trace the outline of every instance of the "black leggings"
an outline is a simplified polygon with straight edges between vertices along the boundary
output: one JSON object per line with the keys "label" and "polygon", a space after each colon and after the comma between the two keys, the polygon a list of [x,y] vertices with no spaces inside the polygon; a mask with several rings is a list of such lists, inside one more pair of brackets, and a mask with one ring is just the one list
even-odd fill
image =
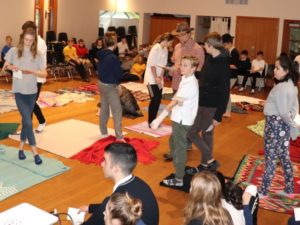
{"label": "black leggings", "polygon": [[151,85],[151,88],[153,93],[153,97],[151,97],[151,98],[148,110],[148,123],[151,124],[151,123],[156,117],[158,112],[162,97],[162,89],[163,88],[159,89],[158,85],[154,84],[155,85]]}

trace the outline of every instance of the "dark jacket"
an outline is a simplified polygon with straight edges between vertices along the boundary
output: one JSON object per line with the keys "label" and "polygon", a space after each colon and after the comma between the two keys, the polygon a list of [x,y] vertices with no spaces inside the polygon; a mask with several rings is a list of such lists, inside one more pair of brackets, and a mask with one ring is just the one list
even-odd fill
{"label": "dark jacket", "polygon": [[[130,180],[118,186],[114,193],[124,193],[126,192],[133,197],[140,199],[142,202],[143,207],[142,220],[146,225],[158,225],[159,221],[159,215],[158,204],[154,195],[151,189],[144,181],[137,177],[133,176]],[[89,212],[92,213],[91,217],[87,221],[82,224],[84,225],[104,225],[104,218],[103,213],[105,210],[106,205],[110,197],[106,197],[101,204],[90,204],[89,208]]]}
{"label": "dark jacket", "polygon": [[[229,65],[234,65],[238,68],[239,62],[239,53],[237,49],[235,48],[233,48],[229,55]],[[238,73],[238,69],[231,69],[230,70],[231,74],[231,78],[237,78]]]}
{"label": "dark jacket", "polygon": [[240,75],[244,75],[250,73],[251,66],[251,62],[249,58],[247,58],[247,59],[243,61],[241,60],[239,60],[238,69],[238,74]]}
{"label": "dark jacket", "polygon": [[99,62],[97,69],[98,71],[98,77],[101,82],[107,84],[119,84],[121,78],[123,74],[121,67],[121,63],[119,59],[117,57],[112,51],[108,49],[100,50],[97,54]]}
{"label": "dark jacket", "polygon": [[199,81],[199,106],[206,107],[217,108],[214,116],[215,121],[221,122],[223,114],[226,109],[229,97],[230,91],[230,73],[228,61],[228,56],[225,52],[221,52],[221,54],[214,58],[212,56],[208,56],[201,71],[195,74]]}

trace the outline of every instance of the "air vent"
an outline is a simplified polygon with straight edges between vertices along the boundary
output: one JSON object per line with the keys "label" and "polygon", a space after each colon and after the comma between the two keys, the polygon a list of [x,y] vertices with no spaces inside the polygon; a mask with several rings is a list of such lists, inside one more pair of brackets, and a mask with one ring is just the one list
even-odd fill
{"label": "air vent", "polygon": [[248,0],[225,0],[225,3],[228,4],[232,4],[243,5],[247,5],[248,4]]}

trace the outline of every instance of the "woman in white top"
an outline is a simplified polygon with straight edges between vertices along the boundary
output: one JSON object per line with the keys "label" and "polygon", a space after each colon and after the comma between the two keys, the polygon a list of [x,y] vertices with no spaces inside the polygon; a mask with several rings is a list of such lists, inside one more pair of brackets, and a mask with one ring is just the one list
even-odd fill
{"label": "woman in white top", "polygon": [[168,46],[172,45],[173,40],[173,36],[169,33],[165,33],[160,36],[157,40],[157,42],[151,49],[148,57],[144,79],[144,84],[149,85],[149,94],[151,99],[148,110],[148,123],[150,127],[151,122],[156,118],[158,112],[162,97],[163,81],[163,76],[165,71],[164,68],[166,66],[168,57]]}

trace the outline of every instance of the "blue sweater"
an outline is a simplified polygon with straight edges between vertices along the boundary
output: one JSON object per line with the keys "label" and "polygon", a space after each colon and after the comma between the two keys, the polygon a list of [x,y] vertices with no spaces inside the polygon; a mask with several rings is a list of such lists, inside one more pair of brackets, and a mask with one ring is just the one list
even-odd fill
{"label": "blue sweater", "polygon": [[98,77],[101,82],[107,84],[119,84],[121,78],[123,74],[121,67],[121,63],[119,59],[117,57],[112,51],[108,49],[103,49],[105,50],[100,50],[97,54],[97,55],[99,62],[97,70],[98,70]]}

